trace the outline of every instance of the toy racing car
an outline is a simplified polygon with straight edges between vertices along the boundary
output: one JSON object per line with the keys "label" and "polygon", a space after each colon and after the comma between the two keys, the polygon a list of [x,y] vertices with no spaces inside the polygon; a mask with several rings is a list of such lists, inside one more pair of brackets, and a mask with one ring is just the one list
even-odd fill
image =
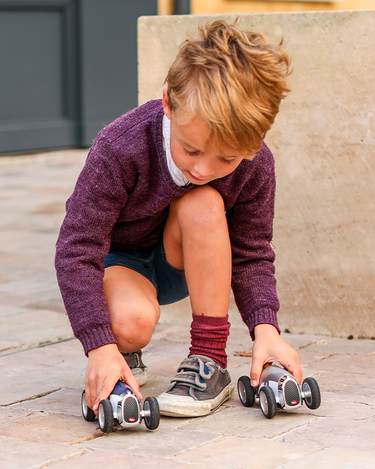
{"label": "toy racing car", "polygon": [[[134,426],[140,424],[143,418],[146,426],[149,430],[154,430],[159,426],[160,420],[160,415],[159,406],[156,398],[152,397],[146,398],[142,409],[141,402],[130,387],[123,382],[119,381],[116,385],[108,399],[102,400],[99,405],[98,410],[98,421],[100,429],[105,433],[112,432],[115,418],[121,426],[126,427]],[[93,421],[96,417],[94,411],[86,405],[85,391],[83,391],[81,399],[81,405],[83,417],[88,421]]]}
{"label": "toy racing car", "polygon": [[320,406],[321,400],[320,389],[315,379],[310,377],[305,379],[300,386],[297,380],[286,370],[280,366],[272,365],[268,365],[264,369],[261,375],[259,387],[252,388],[249,376],[242,376],[238,381],[238,392],[241,403],[247,407],[252,407],[255,402],[260,404],[261,409],[265,417],[271,419],[276,415],[277,407],[289,410],[295,409],[302,405],[304,401],[308,408],[312,409],[316,409]]}

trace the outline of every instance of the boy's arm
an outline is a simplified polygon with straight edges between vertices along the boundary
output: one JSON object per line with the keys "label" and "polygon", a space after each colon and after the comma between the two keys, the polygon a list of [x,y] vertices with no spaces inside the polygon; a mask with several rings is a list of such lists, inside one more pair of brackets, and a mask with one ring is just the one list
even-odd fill
{"label": "boy's arm", "polygon": [[279,302],[276,290],[275,268],[274,264],[275,256],[272,246],[275,194],[276,187],[274,162],[272,154],[265,145],[254,160],[246,165],[243,171],[245,181],[239,189],[239,193],[234,204],[227,213],[228,224],[232,248],[232,287],[235,300],[243,320],[248,327],[254,340],[254,328],[259,324],[269,324],[278,330],[277,313],[279,309]]}
{"label": "boy's arm", "polygon": [[237,306],[254,340],[251,378],[254,384],[258,385],[261,372],[265,363],[277,360],[291,372],[300,381],[302,377],[302,371],[299,362],[297,353],[279,334],[277,315],[279,304],[276,288],[274,261],[275,257],[271,244],[273,233],[274,205],[275,201],[275,172],[273,156],[265,144],[253,163],[254,167],[251,176],[246,185],[241,188],[240,194],[234,206],[227,215],[231,237],[233,262],[232,287]]}
{"label": "boy's arm", "polygon": [[66,308],[75,336],[80,340],[89,359],[87,368],[85,385],[87,405],[96,411],[99,401],[107,398],[118,380],[124,379],[140,397],[139,387],[124,358],[119,351],[112,330],[103,288],[103,259],[108,252],[111,239],[110,233],[127,199],[127,194],[122,181],[122,171],[118,161],[102,141],[98,139],[92,147],[85,165],[79,177],[74,191],[67,205],[67,213],[60,231],[56,252],[56,265],[57,277]]}
{"label": "boy's arm", "polygon": [[302,371],[297,353],[279,334],[275,327],[269,324],[260,324],[255,327],[254,332],[255,339],[254,341],[252,353],[252,365],[250,374],[251,384],[254,387],[258,386],[261,373],[265,364],[273,361],[277,361],[289,371],[300,383],[302,378]]}
{"label": "boy's arm", "polygon": [[74,191],[67,204],[67,212],[57,241],[55,262],[57,277],[67,313],[75,336],[79,339],[83,346],[86,354],[91,350],[110,343],[115,344],[116,340],[113,334],[103,287],[103,279],[104,273],[103,260],[109,251],[111,239],[111,231],[119,215],[127,200],[127,194],[123,184],[122,171],[119,163],[104,142],[98,139],[91,149],[85,165],[79,177]]}

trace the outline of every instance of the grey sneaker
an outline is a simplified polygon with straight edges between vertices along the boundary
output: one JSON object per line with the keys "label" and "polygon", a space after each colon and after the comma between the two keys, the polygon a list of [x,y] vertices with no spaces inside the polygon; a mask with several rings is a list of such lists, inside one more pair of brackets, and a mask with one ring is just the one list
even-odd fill
{"label": "grey sneaker", "polygon": [[191,355],[182,362],[177,371],[177,374],[166,391],[157,397],[161,414],[166,416],[185,417],[195,417],[207,415],[214,411],[222,404],[230,398],[233,391],[234,386],[231,382],[230,376],[227,370],[222,368],[210,358],[199,355]]}
{"label": "grey sneaker", "polygon": [[122,353],[134,376],[139,386],[141,386],[145,384],[147,380],[147,368],[144,364],[142,360],[142,351],[141,350],[131,353]]}

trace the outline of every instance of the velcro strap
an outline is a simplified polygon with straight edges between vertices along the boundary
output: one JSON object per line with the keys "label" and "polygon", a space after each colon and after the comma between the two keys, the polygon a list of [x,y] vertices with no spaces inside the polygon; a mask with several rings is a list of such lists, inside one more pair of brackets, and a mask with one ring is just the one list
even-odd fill
{"label": "velcro strap", "polygon": [[177,384],[181,385],[186,385],[200,391],[204,391],[206,388],[206,382],[196,373],[189,373],[179,372],[172,381],[173,386]]}
{"label": "velcro strap", "polygon": [[205,381],[211,377],[215,370],[211,365],[204,362],[198,357],[189,357],[183,361],[178,368],[178,372],[173,380],[172,380],[168,390],[172,389],[176,385],[184,385],[199,391],[204,391],[207,385]]}
{"label": "velcro strap", "polygon": [[124,357],[130,369],[135,369],[133,368],[141,367],[141,363],[140,358],[138,354],[134,353],[134,354],[125,355]]}

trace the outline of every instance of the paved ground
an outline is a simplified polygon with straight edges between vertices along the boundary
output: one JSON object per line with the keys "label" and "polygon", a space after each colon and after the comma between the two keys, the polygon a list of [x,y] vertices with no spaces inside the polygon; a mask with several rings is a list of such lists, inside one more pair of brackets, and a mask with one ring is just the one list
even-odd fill
{"label": "paved ground", "polygon": [[[0,366],[1,374],[0,397],[0,469],[25,469],[51,467],[55,469],[91,468],[156,468],[197,469],[209,465],[212,469],[247,468],[259,469],[348,468],[375,468],[375,342],[370,340],[352,340],[315,336],[285,334],[287,341],[299,350],[305,376],[313,376],[318,380],[322,393],[322,405],[317,411],[311,411],[304,407],[295,413],[280,412],[273,420],[265,420],[258,406],[249,409],[242,406],[237,395],[212,416],[196,419],[162,418],[159,430],[148,432],[143,425],[131,430],[120,430],[105,436],[98,430],[96,422],[87,422],[81,417],[80,397],[83,386],[86,361],[79,343],[73,337],[60,299],[53,268],[54,244],[64,212],[64,202],[71,192],[87,151],[66,150],[58,152],[0,159]],[[144,355],[149,371],[149,381],[143,389],[143,395],[156,395],[163,391],[188,349],[188,331],[184,325],[174,324],[169,320],[160,324]],[[251,344],[246,330],[238,328],[231,331],[228,348],[230,372],[234,381],[244,374],[249,374],[251,358],[235,353],[249,350]]]}

